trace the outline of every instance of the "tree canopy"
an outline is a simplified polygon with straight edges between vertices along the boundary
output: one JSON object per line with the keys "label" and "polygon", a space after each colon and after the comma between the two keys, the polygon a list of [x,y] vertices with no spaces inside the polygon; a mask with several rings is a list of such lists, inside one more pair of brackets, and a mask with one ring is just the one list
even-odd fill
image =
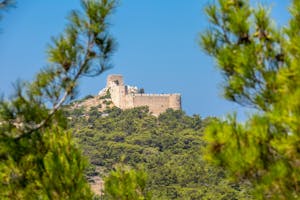
{"label": "tree canopy", "polygon": [[[117,108],[113,108],[102,112],[95,112],[93,108],[87,113],[82,112],[80,113],[75,109],[68,110],[68,115],[71,120],[69,124],[70,128],[91,164],[87,173],[89,179],[92,184],[95,176],[99,176],[104,180],[111,180],[104,186],[112,188],[104,188],[104,199],[111,199],[111,193],[118,196],[123,193],[126,200],[126,193],[123,189],[128,188],[127,194],[135,196],[133,199],[149,199],[149,195],[154,199],[251,199],[249,192],[252,187],[242,182],[237,184],[226,179],[225,171],[221,168],[217,168],[210,165],[203,159],[203,154],[198,151],[204,147],[203,134],[204,127],[213,119],[201,119],[198,115],[188,116],[182,111],[168,110],[157,118],[149,114],[149,110],[145,107],[123,110]],[[147,177],[145,186],[137,181],[137,176],[145,181],[145,172]],[[130,185],[122,187],[129,180],[134,181]],[[120,168],[120,161],[123,166],[128,166],[124,169]],[[138,194],[131,188],[137,188]],[[116,194],[116,188],[121,190]]]}
{"label": "tree canopy", "polygon": [[206,129],[205,136],[208,144],[207,151],[207,158],[226,168],[236,180],[248,179],[255,185],[257,197],[265,199],[300,199],[299,186],[300,182],[299,165],[300,158],[299,149],[300,130],[299,122],[300,114],[299,110],[300,106],[300,65],[299,61],[300,51],[299,47],[300,37],[300,4],[299,0],[293,0],[289,9],[291,17],[288,23],[283,27],[277,27],[270,17],[270,9],[263,6],[251,7],[248,0],[219,0],[205,8],[210,25],[206,32],[201,34],[201,46],[209,55],[215,58],[217,65],[224,77],[224,97],[229,100],[258,110],[247,119],[243,124],[238,122],[235,115],[229,115],[226,120],[216,120]]}
{"label": "tree canopy", "polygon": [[[78,147],[74,142],[70,133],[66,131],[67,126],[66,119],[60,110],[62,106],[75,97],[79,79],[84,76],[96,76],[112,66],[109,59],[114,49],[114,41],[109,31],[109,17],[115,6],[115,0],[82,0],[82,11],[72,11],[69,17],[69,22],[63,34],[54,38],[48,49],[48,56],[49,64],[37,74],[33,82],[18,82],[15,86],[15,95],[9,100],[1,98],[0,103],[0,199],[91,199],[93,195],[83,173],[87,162],[82,156]],[[7,2],[2,0],[1,5]]]}

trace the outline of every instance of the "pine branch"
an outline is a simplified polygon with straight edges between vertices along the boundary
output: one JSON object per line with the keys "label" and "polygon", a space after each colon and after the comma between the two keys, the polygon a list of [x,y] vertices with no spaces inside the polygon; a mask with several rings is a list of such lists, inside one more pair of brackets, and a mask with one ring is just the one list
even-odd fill
{"label": "pine branch", "polygon": [[[7,120],[8,123],[17,129],[18,135],[13,137],[18,140],[29,135],[34,132],[46,126],[61,107],[65,104],[68,99],[74,95],[75,90],[78,80],[83,76],[89,75],[94,76],[99,75],[111,67],[107,66],[109,58],[113,51],[112,45],[114,44],[112,39],[107,32],[108,27],[106,23],[108,17],[114,8],[113,1],[106,1],[101,3],[97,1],[82,1],[84,5],[86,16],[84,17],[77,12],[72,13],[75,18],[71,19],[71,22],[67,28],[66,34],[53,40],[54,46],[51,46],[49,51],[50,61],[54,63],[54,68],[49,67],[45,70],[38,74],[36,79],[26,90],[27,95],[21,95],[25,91],[20,89],[18,93],[15,102],[19,101],[26,102],[30,105],[36,103],[42,110],[45,104],[43,100],[48,99],[53,102],[53,106],[47,112],[42,120],[35,120],[26,121],[26,116],[22,112],[14,114],[14,119]],[[107,10],[100,15],[94,9],[98,7],[101,11]],[[86,41],[85,45],[82,44],[85,39]],[[99,64],[95,63],[97,60]]]}

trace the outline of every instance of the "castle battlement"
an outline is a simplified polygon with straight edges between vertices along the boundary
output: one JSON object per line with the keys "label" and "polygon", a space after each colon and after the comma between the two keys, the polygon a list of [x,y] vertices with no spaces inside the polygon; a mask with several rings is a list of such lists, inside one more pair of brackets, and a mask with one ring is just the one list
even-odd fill
{"label": "castle battlement", "polygon": [[141,106],[148,106],[150,112],[157,116],[161,113],[166,111],[169,108],[173,108],[171,109],[177,110],[181,109],[181,96],[179,93],[171,94],[151,94],[139,93],[137,87],[132,86],[124,85],[123,76],[119,74],[114,75],[109,75],[107,78],[107,82],[106,87],[98,94],[100,95],[106,91],[110,91],[112,101],[114,105],[122,109],[128,109]]}

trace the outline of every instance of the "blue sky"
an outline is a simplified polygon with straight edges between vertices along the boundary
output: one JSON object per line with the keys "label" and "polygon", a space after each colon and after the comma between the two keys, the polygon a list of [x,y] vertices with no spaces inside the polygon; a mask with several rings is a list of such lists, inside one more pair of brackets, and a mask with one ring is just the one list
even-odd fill
{"label": "blue sky", "polygon": [[[233,103],[228,102],[222,98],[221,93],[222,78],[215,66],[213,59],[204,54],[198,46],[198,34],[207,27],[207,21],[203,11],[203,7],[214,0],[122,0],[111,19],[112,26],[111,30],[118,43],[118,48],[113,58],[114,68],[98,77],[81,79],[80,98],[90,94],[97,94],[100,89],[104,87],[107,74],[123,74],[126,83],[144,88],[147,93],[181,93],[183,109],[189,114],[199,114],[204,117],[209,116],[223,116],[232,111],[237,111],[241,119],[244,119],[246,110]],[[71,9],[80,9],[79,0],[17,0],[17,8],[9,11],[0,23],[0,93],[4,93],[6,96],[12,93],[12,83],[18,79],[25,80],[31,80],[40,69],[47,64],[46,49],[52,36],[56,36],[63,31],[67,16]],[[260,2],[272,6],[272,15],[277,21],[279,25],[283,25],[288,19],[287,9],[289,1],[285,0],[265,0]]]}

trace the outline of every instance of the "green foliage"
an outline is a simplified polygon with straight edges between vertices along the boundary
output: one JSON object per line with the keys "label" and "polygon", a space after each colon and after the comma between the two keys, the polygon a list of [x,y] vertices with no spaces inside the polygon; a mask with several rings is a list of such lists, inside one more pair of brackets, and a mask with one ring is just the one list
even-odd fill
{"label": "green foliage", "polygon": [[110,99],[111,98],[111,94],[109,90],[107,90],[105,95],[98,98],[101,99]]}
{"label": "green foliage", "polygon": [[84,97],[83,100],[85,100],[90,99],[95,97],[92,95],[88,95]]}
{"label": "green foliage", "polygon": [[15,150],[9,154],[7,160],[6,160],[0,164],[0,170],[1,185],[0,189],[1,199],[92,199],[92,194],[88,184],[87,184],[83,173],[86,166],[86,161],[82,157],[82,155],[74,143],[69,132],[64,131],[60,128],[53,127],[45,130],[42,135],[38,134],[33,134],[30,140],[22,138],[19,143],[16,143],[12,140],[1,141],[2,148],[1,154],[3,153],[4,147]]}
{"label": "green foliage", "polygon": [[266,199],[300,199],[300,193],[299,188],[300,180],[299,161],[300,157],[299,148],[300,90],[300,65],[299,60],[300,50],[298,46],[300,29],[300,5],[299,1],[293,0],[290,9],[291,18],[288,24],[283,28],[277,28],[269,16],[269,9],[263,7],[251,8],[247,0],[218,0],[218,2],[207,7],[206,12],[209,17],[211,28],[201,35],[201,45],[205,51],[216,59],[217,65],[225,76],[224,93],[225,98],[243,105],[254,107],[258,110],[258,114],[253,114],[244,124],[238,123],[234,115],[229,115],[225,121],[216,120],[206,129],[205,136],[208,145],[206,153],[208,159],[227,169],[236,180],[246,179],[251,181],[256,187],[257,198]]}
{"label": "green foliage", "polygon": [[73,117],[70,123],[71,129],[74,133],[85,154],[90,160],[91,164],[101,168],[101,172],[100,177],[104,177],[112,171],[115,165],[121,161],[133,169],[138,169],[141,164],[148,176],[145,191],[152,193],[152,199],[252,199],[248,194],[250,187],[242,183],[238,184],[234,184],[225,179],[225,172],[221,169],[210,166],[203,160],[202,155],[199,150],[205,145],[202,138],[203,125],[209,123],[210,119],[202,120],[197,114],[191,117],[186,115],[181,111],[168,110],[157,118],[149,114],[149,110],[146,106],[122,111],[116,107],[105,111],[109,116],[102,117],[91,115],[79,118]]}
{"label": "green foliage", "polygon": [[103,103],[107,106],[111,105],[112,103],[112,101],[108,100],[104,100]]}
{"label": "green foliage", "polygon": [[141,169],[140,170],[136,170],[130,169],[128,166],[122,165],[118,166],[116,166],[105,179],[104,199],[108,199],[116,200],[114,199],[125,200],[143,200],[150,199],[150,194],[145,194],[146,183],[147,177],[146,173]]}
{"label": "green foliage", "polygon": [[36,75],[34,81],[30,83],[24,82],[17,83],[15,87],[15,94],[10,100],[0,99],[0,199],[92,199],[92,194],[88,184],[84,177],[85,161],[69,133],[65,131],[67,127],[67,121],[61,108],[65,103],[74,98],[79,78],[86,75],[91,76],[98,75],[110,67],[109,57],[112,52],[113,41],[108,31],[108,18],[115,4],[113,0],[82,0],[83,12],[73,11],[64,34],[54,39],[48,50],[49,65]]}

